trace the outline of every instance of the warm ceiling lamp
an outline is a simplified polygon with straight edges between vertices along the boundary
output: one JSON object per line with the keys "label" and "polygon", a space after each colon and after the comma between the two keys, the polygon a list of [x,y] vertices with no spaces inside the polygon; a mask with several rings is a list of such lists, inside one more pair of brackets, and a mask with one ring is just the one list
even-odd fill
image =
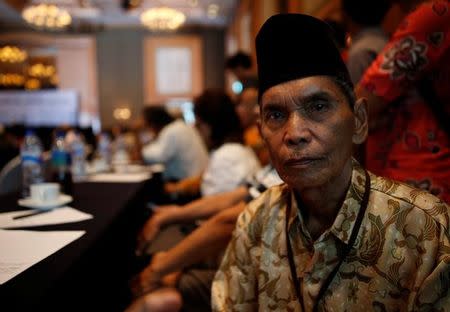
{"label": "warm ceiling lamp", "polygon": [[22,17],[30,24],[36,26],[40,28],[57,29],[63,28],[67,26],[71,23],[72,19],[70,15],[67,10],[58,7],[52,4],[41,3],[37,5],[32,5],[25,8],[22,12]]}
{"label": "warm ceiling lamp", "polygon": [[184,23],[186,19],[185,15],[181,12],[177,10],[171,8],[165,7],[160,7],[156,8],[152,8],[145,11],[141,14],[140,19],[142,23],[149,28],[153,30],[161,31],[174,30],[180,27]]}
{"label": "warm ceiling lamp", "polygon": [[13,46],[3,46],[5,47],[0,47],[0,62],[9,63],[20,63],[26,60],[27,58],[27,52],[17,47]]}

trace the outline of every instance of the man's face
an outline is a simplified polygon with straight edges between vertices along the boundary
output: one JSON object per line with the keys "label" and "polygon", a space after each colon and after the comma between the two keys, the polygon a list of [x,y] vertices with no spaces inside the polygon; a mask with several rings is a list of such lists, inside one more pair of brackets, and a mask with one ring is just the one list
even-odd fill
{"label": "man's face", "polygon": [[344,167],[350,165],[354,137],[359,123],[355,123],[355,118],[347,99],[335,82],[326,76],[315,76],[287,82],[275,86],[264,92],[261,101],[261,131],[270,153],[273,164],[282,179],[292,188],[298,190],[322,186],[339,178],[342,174]]}

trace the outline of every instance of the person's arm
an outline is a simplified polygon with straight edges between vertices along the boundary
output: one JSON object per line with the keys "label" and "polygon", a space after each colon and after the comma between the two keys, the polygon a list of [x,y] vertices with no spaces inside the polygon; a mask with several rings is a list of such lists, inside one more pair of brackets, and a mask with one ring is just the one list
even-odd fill
{"label": "person's arm", "polygon": [[245,202],[240,203],[219,213],[204,223],[187,237],[174,247],[165,252],[155,254],[151,262],[139,275],[141,289],[151,289],[153,285],[157,285],[165,275],[181,270],[191,265],[217,254],[225,248],[229,241],[239,215],[245,209]]}
{"label": "person's arm", "polygon": [[209,217],[224,209],[234,205],[245,198],[248,194],[248,190],[246,186],[241,186],[234,190],[229,192],[208,196],[192,202],[182,207],[174,205],[168,206],[162,206],[156,209],[154,215],[147,220],[143,227],[138,239],[138,251],[143,248],[151,242],[162,227],[169,224],[180,222],[188,222],[200,219],[210,218]]}
{"label": "person's arm", "polygon": [[[438,34],[449,30],[450,24],[447,13],[440,15],[433,7],[433,2],[420,5],[416,10],[409,14],[394,33],[386,46],[367,70],[356,88],[357,96],[367,98],[369,113],[369,120],[371,124],[385,111],[388,105],[413,88],[417,87],[418,82],[439,65],[449,48],[450,41],[444,39],[438,44],[430,43],[430,35]],[[438,3],[446,13],[450,10],[450,4],[445,0]]]}
{"label": "person's arm", "polygon": [[198,176],[186,178],[180,181],[176,182],[168,182],[164,184],[164,188],[165,192],[169,194],[190,195],[194,195],[199,193],[200,191],[200,187],[202,179],[201,175]]}

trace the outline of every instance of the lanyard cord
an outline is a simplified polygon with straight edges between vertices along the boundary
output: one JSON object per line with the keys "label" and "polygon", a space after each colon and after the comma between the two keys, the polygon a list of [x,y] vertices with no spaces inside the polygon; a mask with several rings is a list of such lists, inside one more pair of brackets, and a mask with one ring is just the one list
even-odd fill
{"label": "lanyard cord", "polygon": [[[341,265],[349,253],[355,242],[367,207],[370,193],[370,177],[366,170],[365,175],[365,189],[360,208],[348,243],[345,247],[337,265],[329,275],[321,287],[317,296],[313,307],[313,311],[318,311],[318,305],[323,296],[337,273]],[[291,197],[289,197],[286,213],[286,219],[285,226],[288,258],[291,274],[298,300],[303,312],[305,312],[303,297],[301,293],[301,286],[296,272],[296,268],[289,236],[288,225],[291,207]]]}

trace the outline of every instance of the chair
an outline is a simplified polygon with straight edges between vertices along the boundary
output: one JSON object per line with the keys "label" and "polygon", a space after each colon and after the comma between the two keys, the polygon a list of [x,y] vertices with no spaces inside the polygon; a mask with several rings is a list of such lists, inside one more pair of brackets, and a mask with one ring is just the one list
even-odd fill
{"label": "chair", "polygon": [[0,195],[8,193],[16,192],[20,191],[22,184],[22,179],[21,160],[20,156],[16,156],[7,163],[0,172]]}
{"label": "chair", "polygon": [[[22,185],[22,174],[21,159],[20,154],[9,161],[0,172],[0,195],[16,192],[20,192]],[[48,172],[50,168],[50,155],[48,152],[44,152],[43,156],[44,168],[44,178],[48,177]]]}

